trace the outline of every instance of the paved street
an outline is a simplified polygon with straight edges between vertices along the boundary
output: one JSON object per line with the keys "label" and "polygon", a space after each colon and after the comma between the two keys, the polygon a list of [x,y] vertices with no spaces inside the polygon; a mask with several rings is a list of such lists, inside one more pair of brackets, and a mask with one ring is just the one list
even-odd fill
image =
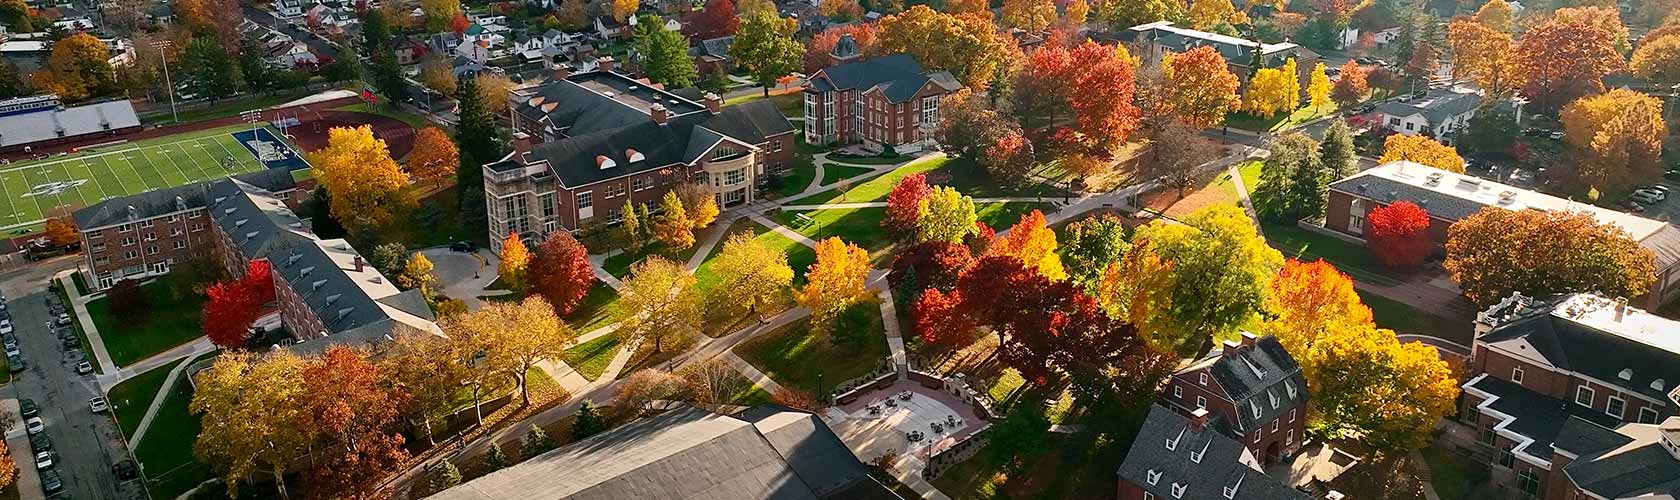
{"label": "paved street", "polygon": [[[26,295],[15,295],[8,290],[8,307],[12,313],[20,348],[29,367],[24,373],[14,374],[14,380],[4,389],[6,397],[33,400],[39,404],[48,435],[58,456],[55,467],[63,477],[65,484],[65,498],[86,499],[139,499],[144,497],[137,482],[120,485],[111,470],[112,464],[126,457],[118,430],[110,416],[90,412],[87,400],[99,394],[94,378],[75,374],[72,358],[61,348],[57,335],[47,325],[51,317],[47,303],[48,292],[39,289]],[[33,467],[33,461],[19,460],[19,467]]]}

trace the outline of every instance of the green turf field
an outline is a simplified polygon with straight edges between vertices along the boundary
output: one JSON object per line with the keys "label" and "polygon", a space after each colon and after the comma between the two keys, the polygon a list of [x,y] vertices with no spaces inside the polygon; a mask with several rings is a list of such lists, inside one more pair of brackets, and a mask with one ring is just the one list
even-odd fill
{"label": "green turf field", "polygon": [[249,130],[249,126],[229,126],[83,150],[70,155],[0,165],[0,230],[13,234],[31,229],[57,213],[53,210],[58,206],[70,211],[95,204],[105,199],[256,171],[264,168],[263,164],[231,134],[236,131]]}

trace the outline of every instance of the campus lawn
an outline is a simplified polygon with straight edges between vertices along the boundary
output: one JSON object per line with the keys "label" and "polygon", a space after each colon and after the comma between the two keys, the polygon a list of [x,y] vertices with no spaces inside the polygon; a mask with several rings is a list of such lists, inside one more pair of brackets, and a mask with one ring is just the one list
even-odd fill
{"label": "campus lawn", "polygon": [[1317,118],[1337,113],[1337,105],[1333,103],[1317,108],[1306,106],[1300,108],[1289,114],[1279,113],[1269,118],[1257,116],[1244,112],[1229,113],[1226,118],[1226,125],[1233,128],[1259,132],[1269,132],[1278,131],[1294,127]]}
{"label": "campus lawn", "polygon": [[611,333],[566,349],[563,360],[581,375],[587,379],[593,381],[597,379],[622,347],[619,335],[615,333]]}
{"label": "campus lawn", "polygon": [[927,172],[941,168],[946,162],[946,158],[934,158],[916,161],[876,176],[866,181],[856,183],[843,193],[833,190],[827,191],[796,200],[794,204],[805,205],[813,205],[834,202],[874,202],[885,201],[887,195],[900,180],[913,174]]}
{"label": "campus lawn", "polygon": [[1345,271],[1349,268],[1376,273],[1384,273],[1384,268],[1366,248],[1360,245],[1333,237],[1309,231],[1293,224],[1280,224],[1262,221],[1261,228],[1269,244],[1283,253],[1284,258],[1296,258],[1302,260],[1310,260],[1321,257]]}
{"label": "campus lawn", "polygon": [[[881,227],[881,222],[885,217],[885,208],[877,207],[864,208],[833,209],[798,212],[783,211],[778,213],[778,222],[811,239],[820,241],[830,237],[838,237],[847,242],[856,244],[873,253],[887,247],[891,241]],[[813,221],[809,223],[805,223],[796,218],[797,213],[810,217]]]}
{"label": "campus lawn", "polygon": [[815,167],[809,155],[798,154],[791,168],[778,179],[780,183],[773,191],[776,197],[785,197],[797,194],[809,187],[815,176]]}
{"label": "campus lawn", "polygon": [[622,313],[619,304],[617,291],[604,283],[597,281],[579,304],[564,318],[568,325],[581,335],[606,326],[618,320]]}
{"label": "campus lawn", "polygon": [[901,155],[889,157],[885,156],[859,156],[832,154],[828,157],[830,161],[850,165],[893,165],[908,162],[914,157]]}
{"label": "campus lawn", "polygon": [[201,427],[201,418],[187,411],[192,398],[191,384],[184,378],[179,378],[175,383],[154,417],[153,422],[147,433],[150,437],[143,440],[134,452],[135,459],[141,463],[146,477],[149,481],[148,488],[154,498],[174,498],[214,475],[209,466],[197,462],[193,456],[193,447]]}
{"label": "campus lawn", "polygon": [[170,372],[185,360],[177,360],[130,378],[115,386],[105,395],[113,408],[114,414],[125,437],[132,438],[149,406],[158,395]]}
{"label": "campus lawn", "polygon": [[1253,190],[1259,185],[1260,181],[1259,179],[1263,162],[1259,160],[1248,160],[1238,164],[1238,167],[1244,187],[1252,194]]}
{"label": "campus lawn", "polygon": [[629,275],[632,266],[649,256],[659,255],[681,264],[685,263],[697,252],[699,245],[698,241],[692,246],[679,252],[669,252],[662,243],[656,241],[643,245],[641,252],[631,252],[627,249],[609,257],[602,263],[602,268],[613,276],[622,279]]}
{"label": "campus lawn", "polygon": [[[875,314],[858,347],[851,348],[834,344],[827,333],[813,332],[808,319],[789,324],[777,330],[751,339],[735,347],[732,351],[784,386],[821,393],[833,385],[867,374],[879,368],[888,354],[884,331],[879,314]],[[819,382],[825,387],[817,391]]]}
{"label": "campus lawn", "polygon": [[1376,294],[1358,291],[1363,303],[1372,310],[1374,322],[1380,327],[1390,329],[1399,334],[1420,334],[1433,336],[1466,345],[1470,344],[1474,335],[1472,323],[1464,321],[1455,321],[1434,313],[1421,310],[1408,304],[1390,299]]}
{"label": "campus lawn", "polygon": [[1097,440],[1092,433],[1061,434],[1045,433],[1042,438],[1045,442],[1045,453],[1023,457],[1018,470],[1012,472],[992,458],[991,450],[983,449],[973,457],[953,466],[931,481],[941,492],[956,500],[1107,498],[1113,496],[1114,470],[1118,469],[1130,445],[1132,435],[1141,424],[1142,417],[1128,417],[1125,422],[1110,422],[1102,424],[1117,431]]}
{"label": "campus lawn", "polygon": [[1458,454],[1432,446],[1419,450],[1432,475],[1431,480],[1434,490],[1442,500],[1464,500],[1468,498],[1472,489],[1487,479],[1486,466],[1481,466]]}
{"label": "campus lawn", "polygon": [[1018,223],[1021,217],[1036,208],[1046,212],[1052,211],[1054,207],[1033,203],[983,203],[976,206],[976,214],[979,221],[985,223],[997,231],[1002,231]]}
{"label": "campus lawn", "polygon": [[145,311],[136,318],[117,318],[112,311],[109,297],[88,302],[87,308],[113,362],[119,367],[131,364],[191,341],[203,335],[201,324],[203,298],[194,294],[182,284],[179,289],[162,280],[140,285],[140,291],[146,302]]}
{"label": "campus lawn", "polygon": [[849,179],[873,172],[872,168],[856,166],[831,164],[824,168],[824,175],[821,184],[823,186],[833,185],[843,180]]}
{"label": "campus lawn", "polygon": [[[755,235],[754,240],[771,248],[782,251],[787,257],[789,266],[794,272],[793,285],[798,286],[805,284],[804,276],[808,268],[815,260],[814,249],[770,229],[747,218],[738,219],[727,231],[726,235],[750,231]],[[712,249],[705,261],[694,270],[698,289],[707,292],[717,286],[719,279],[714,270],[713,265],[718,254],[721,254],[727,236]]]}
{"label": "campus lawn", "polygon": [[402,121],[418,130],[425,128],[437,126],[424,117],[404,111],[393,105],[371,105],[364,102],[332,109],[336,111],[344,111],[365,113],[388,117]]}

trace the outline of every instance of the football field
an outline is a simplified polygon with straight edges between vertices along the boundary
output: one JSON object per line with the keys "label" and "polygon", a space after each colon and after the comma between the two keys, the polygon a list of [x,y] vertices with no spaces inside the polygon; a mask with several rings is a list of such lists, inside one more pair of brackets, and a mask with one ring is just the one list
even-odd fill
{"label": "football field", "polygon": [[233,132],[250,131],[250,126],[229,126],[83,150],[69,155],[0,165],[0,230],[15,234],[59,213],[54,210],[61,207],[67,213],[105,199],[261,170],[266,167],[252,151],[235,138]]}

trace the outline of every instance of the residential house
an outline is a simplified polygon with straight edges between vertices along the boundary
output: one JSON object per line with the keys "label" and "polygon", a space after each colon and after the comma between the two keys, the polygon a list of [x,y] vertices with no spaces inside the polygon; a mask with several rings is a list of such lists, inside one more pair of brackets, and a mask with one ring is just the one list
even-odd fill
{"label": "residential house", "polygon": [[711,189],[721,209],[727,210],[752,203],[757,182],[773,171],[792,167],[795,129],[771,102],[762,100],[724,108],[721,97],[706,95],[701,103],[611,71],[611,60],[603,57],[601,70],[559,76],[540,86],[518,90],[512,95],[516,136],[523,138],[512,154],[482,166],[489,213],[492,248],[509,232],[538,240],[557,230],[576,230],[586,224],[612,224],[621,221],[624,202],[657,206],[658,199],[682,182],[697,182]]}
{"label": "residential house", "polygon": [[629,40],[632,36],[634,28],[638,21],[636,16],[629,16],[625,22],[620,22],[609,16],[594,16],[593,21],[593,27],[595,34],[599,39],[610,42],[614,41]]}
{"label": "residential house", "polygon": [[492,43],[484,39],[468,37],[455,47],[454,53],[457,59],[463,59],[471,61],[480,65],[486,64],[492,57]]}
{"label": "residential house", "polygon": [[1188,416],[1159,405],[1153,405],[1117,473],[1118,483],[1116,498],[1120,500],[1214,500],[1218,499],[1265,500],[1308,500],[1314,498],[1266,475],[1251,448],[1221,432],[1208,409],[1195,409]]}
{"label": "residential house", "polygon": [[275,0],[272,4],[273,9],[277,17],[283,19],[295,18],[304,14],[306,8],[312,4],[312,0]]}
{"label": "residential house", "polygon": [[759,405],[733,415],[721,415],[686,406],[624,425],[542,454],[430,496],[430,500],[580,500],[618,498],[766,500],[802,499],[815,500],[903,500],[872,477],[869,470],[822,420],[813,414],[772,405]]}
{"label": "residential house", "polygon": [[404,65],[416,64],[422,61],[432,51],[425,39],[414,35],[405,36],[394,46],[394,52],[399,64]]}
{"label": "residential house", "polygon": [[1260,337],[1244,331],[1240,341],[1224,341],[1221,349],[1179,370],[1169,380],[1162,399],[1168,406],[1188,416],[1198,410],[1207,410],[1219,430],[1241,443],[1265,465],[1279,463],[1300,449],[1304,440],[1309,395],[1299,364],[1274,336]]}
{"label": "residential house", "polygon": [[1516,293],[1478,315],[1472,355],[1468,363],[1458,420],[1474,428],[1480,445],[1494,457],[1490,466],[1492,480],[1538,499],[1555,500],[1622,498],[1669,498],[1680,494],[1680,448],[1677,397],[1680,378],[1680,323],[1630,306],[1626,302],[1584,293],[1534,299]]}
{"label": "residential house", "polygon": [[455,50],[461,43],[463,39],[459,36],[451,31],[434,33],[426,37],[425,41],[427,53],[432,54],[453,54]]}
{"label": "residential house", "polygon": [[730,47],[736,38],[732,35],[704,40],[690,49],[690,54],[695,61],[696,68],[701,75],[714,75],[727,74],[733,71],[734,67],[728,53]]}
{"label": "residential house", "polygon": [[1402,101],[1390,100],[1384,102],[1376,108],[1380,124],[1396,133],[1408,135],[1424,135],[1450,145],[1457,131],[1465,128],[1482,102],[1482,97],[1474,91],[1454,88],[1428,91],[1425,96]]}
{"label": "residential house", "polygon": [[881,150],[889,147],[899,152],[915,151],[929,146],[933,130],[940,120],[939,105],[943,97],[963,87],[948,71],[925,72],[919,63],[907,53],[864,59],[858,54],[856,43],[847,35],[839,40],[830,55],[834,64],[820,70],[809,77],[803,91],[805,110],[805,139],[810,144],[861,144],[868,148]]}
{"label": "residential house", "polygon": [[1304,47],[1288,42],[1271,44],[1225,35],[1179,27],[1168,20],[1132,26],[1120,34],[1120,41],[1146,65],[1159,65],[1168,53],[1181,53],[1203,46],[1211,46],[1225,58],[1229,70],[1239,78],[1239,93],[1245,92],[1256,66],[1264,68],[1280,68],[1291,58],[1296,58],[1299,78],[1304,89],[1310,81],[1311,71],[1321,58],[1318,54]]}
{"label": "residential house", "polygon": [[1515,210],[1569,211],[1587,213],[1601,224],[1610,224],[1626,232],[1630,238],[1656,255],[1656,279],[1649,290],[1635,302],[1653,310],[1668,302],[1680,288],[1680,229],[1670,224],[1619,211],[1606,209],[1463,174],[1455,173],[1411,162],[1392,162],[1369,169],[1332,183],[1329,188],[1324,227],[1351,239],[1362,240],[1369,212],[1377,207],[1404,200],[1424,208],[1432,221],[1428,233],[1439,249],[1445,243],[1450,225],[1487,207]]}

